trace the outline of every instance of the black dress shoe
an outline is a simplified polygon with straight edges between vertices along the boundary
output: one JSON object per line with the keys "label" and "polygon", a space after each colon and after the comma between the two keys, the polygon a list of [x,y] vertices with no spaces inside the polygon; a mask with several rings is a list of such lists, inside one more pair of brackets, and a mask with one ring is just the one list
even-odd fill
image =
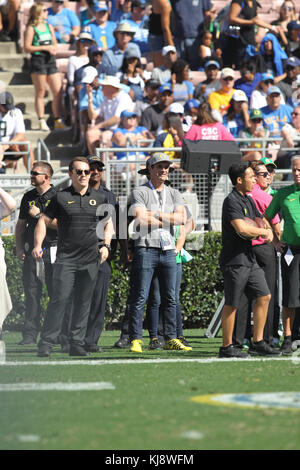
{"label": "black dress shoe", "polygon": [[102,348],[98,346],[95,344],[86,344],[84,347],[85,351],[90,352],[102,352]]}
{"label": "black dress shoe", "polygon": [[84,347],[80,346],[70,345],[69,355],[72,356],[89,356],[89,352],[84,349]]}
{"label": "black dress shoe", "polygon": [[120,337],[120,338],[114,345],[114,347],[119,348],[125,348],[129,346],[130,344],[129,337]]}
{"label": "black dress shoe", "polygon": [[34,338],[29,337],[25,337],[17,344],[20,345],[29,345],[36,344],[36,340],[32,339]]}
{"label": "black dress shoe", "polygon": [[49,357],[51,352],[51,347],[50,347],[46,345],[41,345],[38,349],[37,357]]}

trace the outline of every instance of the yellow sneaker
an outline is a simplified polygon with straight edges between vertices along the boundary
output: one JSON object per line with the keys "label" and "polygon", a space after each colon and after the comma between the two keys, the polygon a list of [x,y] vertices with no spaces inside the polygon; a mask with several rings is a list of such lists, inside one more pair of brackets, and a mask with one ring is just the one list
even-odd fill
{"label": "yellow sneaker", "polygon": [[189,351],[191,351],[193,347],[185,346],[179,339],[175,338],[170,340],[165,343],[164,349],[169,350]]}
{"label": "yellow sneaker", "polygon": [[131,352],[142,353],[142,341],[137,339],[136,339],[131,342],[132,345],[130,349]]}
{"label": "yellow sneaker", "polygon": [[54,129],[67,129],[67,127],[64,123],[61,118],[57,118],[59,119],[55,119],[54,124]]}

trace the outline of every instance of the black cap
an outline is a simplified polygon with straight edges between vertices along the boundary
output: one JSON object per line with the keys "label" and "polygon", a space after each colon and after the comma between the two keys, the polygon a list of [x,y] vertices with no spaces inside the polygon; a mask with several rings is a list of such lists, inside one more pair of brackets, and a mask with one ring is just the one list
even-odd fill
{"label": "black cap", "polygon": [[95,155],[96,156],[89,156],[88,158],[88,162],[91,166],[91,164],[95,164],[99,165],[101,170],[103,170],[105,166],[103,162],[101,161],[100,157],[99,157]]}

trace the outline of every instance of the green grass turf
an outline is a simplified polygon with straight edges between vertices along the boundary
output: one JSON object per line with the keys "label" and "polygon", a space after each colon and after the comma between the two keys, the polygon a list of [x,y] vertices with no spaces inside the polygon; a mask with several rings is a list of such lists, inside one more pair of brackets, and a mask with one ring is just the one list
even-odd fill
{"label": "green grass turf", "polygon": [[[300,381],[300,366],[290,361],[273,360],[264,362],[219,362],[202,364],[190,362],[176,362],[176,358],[209,358],[217,356],[221,338],[206,339],[202,330],[186,330],[186,335],[194,350],[189,352],[150,351],[146,349],[148,342],[146,331],[144,339],[145,353],[138,355],[112,347],[118,336],[119,332],[105,332],[101,338],[104,353],[93,354],[87,359],[136,359],[134,364],[76,365],[48,365],[0,366],[0,384],[60,382],[111,382],[116,390],[86,391],[36,391],[0,392],[1,407],[0,450],[46,449],[111,450],[147,450],[244,449],[299,449],[300,435],[300,410],[282,410],[274,408],[243,408],[202,404],[191,401],[194,396],[218,393],[238,393],[299,391]],[[5,333],[4,338],[7,351],[7,361],[49,361],[48,358],[36,358],[36,346],[18,346],[21,335],[17,333]],[[175,358],[173,363],[139,363],[139,358]],[[60,353],[59,346],[53,350],[50,360],[79,360]],[[22,442],[21,435],[35,435],[40,439],[36,442]],[[190,431],[197,432],[196,438],[186,437]]]}

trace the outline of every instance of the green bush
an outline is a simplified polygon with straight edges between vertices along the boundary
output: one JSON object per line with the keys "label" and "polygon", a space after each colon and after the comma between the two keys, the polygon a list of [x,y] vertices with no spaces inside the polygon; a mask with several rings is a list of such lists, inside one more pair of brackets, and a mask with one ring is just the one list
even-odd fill
{"label": "green bush", "polygon": [[[200,327],[204,328],[208,326],[209,320],[215,311],[222,297],[223,285],[222,276],[218,264],[218,258],[221,247],[221,238],[219,233],[212,232],[205,235],[203,247],[198,251],[187,250],[193,255],[193,260],[183,265],[183,273],[180,298],[183,317],[183,324],[185,328]],[[7,281],[13,304],[13,308],[5,321],[3,328],[10,330],[18,330],[22,327],[24,316],[24,295],[22,283],[22,262],[17,259],[15,252],[14,236],[4,236],[3,241],[6,252],[7,274]],[[106,317],[106,329],[119,328],[126,306],[130,272],[120,264],[118,254],[112,262],[112,275],[108,297]],[[44,287],[42,301],[42,310],[44,315],[48,301],[46,290]]]}

